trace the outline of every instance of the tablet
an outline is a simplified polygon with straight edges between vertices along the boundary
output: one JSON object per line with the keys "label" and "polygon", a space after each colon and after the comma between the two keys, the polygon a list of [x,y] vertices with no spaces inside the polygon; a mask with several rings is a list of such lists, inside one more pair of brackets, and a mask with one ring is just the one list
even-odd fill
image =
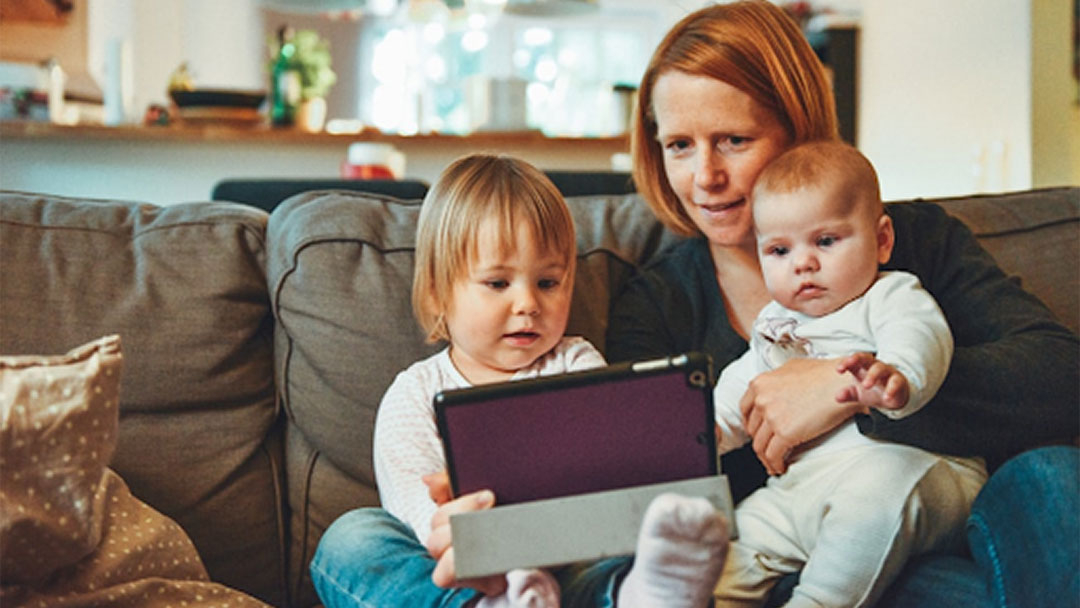
{"label": "tablet", "polygon": [[621,364],[585,371],[443,391],[435,396],[434,404],[454,496],[488,488],[495,493],[498,504],[503,505],[703,477],[718,474],[710,358],[699,352],[669,357]]}

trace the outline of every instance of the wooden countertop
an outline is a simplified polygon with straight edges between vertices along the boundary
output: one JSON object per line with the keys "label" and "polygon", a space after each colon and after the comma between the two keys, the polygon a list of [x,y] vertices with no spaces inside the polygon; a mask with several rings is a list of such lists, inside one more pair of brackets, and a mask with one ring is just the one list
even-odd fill
{"label": "wooden countertop", "polygon": [[461,142],[476,146],[539,145],[557,143],[608,148],[616,144],[628,150],[628,136],[587,138],[569,137],[549,137],[538,131],[510,132],[485,132],[466,135],[424,134],[409,136],[385,134],[372,130],[345,134],[309,133],[294,129],[271,128],[267,126],[245,128],[223,125],[185,126],[181,125],[161,126],[143,126],[59,125],[46,122],[22,121],[0,121],[0,138],[43,139],[85,139],[133,141],[223,142],[282,144],[329,144],[359,141],[385,142],[394,144],[443,143]]}

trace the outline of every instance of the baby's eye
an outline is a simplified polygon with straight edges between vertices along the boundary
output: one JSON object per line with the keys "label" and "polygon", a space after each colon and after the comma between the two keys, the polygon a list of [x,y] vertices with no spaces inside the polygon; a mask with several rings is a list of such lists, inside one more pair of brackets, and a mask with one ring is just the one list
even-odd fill
{"label": "baby's eye", "polygon": [[561,283],[558,279],[550,278],[538,280],[538,287],[543,290],[551,290],[557,288]]}
{"label": "baby's eye", "polygon": [[484,285],[492,289],[499,290],[505,289],[509,286],[509,282],[504,279],[493,279],[484,281]]}
{"label": "baby's eye", "polygon": [[784,246],[772,246],[766,249],[766,254],[779,257],[782,257],[789,253],[789,248]]}
{"label": "baby's eye", "polygon": [[834,236],[822,236],[817,238],[817,245],[820,247],[829,247],[835,244],[839,239]]}

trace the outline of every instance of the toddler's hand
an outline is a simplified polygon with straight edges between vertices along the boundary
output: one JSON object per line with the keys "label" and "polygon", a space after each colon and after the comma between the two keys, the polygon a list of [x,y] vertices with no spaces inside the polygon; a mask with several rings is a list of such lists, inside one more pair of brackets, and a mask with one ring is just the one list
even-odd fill
{"label": "toddler's hand", "polygon": [[894,367],[878,360],[873,354],[866,352],[859,352],[844,358],[836,368],[839,373],[849,372],[855,377],[856,383],[840,390],[836,397],[837,402],[843,403],[854,402],[864,406],[887,409],[900,409],[909,401],[910,387],[906,377]]}
{"label": "toddler's hand", "polygon": [[452,498],[447,470],[443,470],[436,473],[425,475],[422,478],[423,483],[428,487],[430,497],[438,506],[449,502]]}
{"label": "toddler's hand", "polygon": [[[467,580],[457,580],[455,571],[450,518],[453,514],[480,510],[494,507],[495,497],[491,491],[483,490],[477,492],[442,502],[432,517],[432,531],[426,542],[427,549],[437,563],[432,575],[433,582],[441,588],[458,587],[467,587],[475,589],[485,595],[499,595],[505,591],[507,583],[504,574]],[[433,500],[440,501],[436,496],[438,488],[438,473],[424,478],[429,487]],[[449,486],[444,472],[442,477],[445,496],[449,499]],[[427,483],[430,477],[434,483]],[[440,490],[439,496],[443,496]]]}

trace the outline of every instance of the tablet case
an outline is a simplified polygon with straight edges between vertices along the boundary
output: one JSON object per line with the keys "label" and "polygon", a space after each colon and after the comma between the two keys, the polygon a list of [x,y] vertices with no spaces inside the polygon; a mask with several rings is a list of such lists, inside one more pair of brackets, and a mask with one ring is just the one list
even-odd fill
{"label": "tablet case", "polygon": [[445,391],[435,396],[435,411],[455,497],[481,489],[494,490],[497,506],[717,475],[717,463],[710,363],[708,356],[698,352],[671,357],[621,364],[585,371]]}

